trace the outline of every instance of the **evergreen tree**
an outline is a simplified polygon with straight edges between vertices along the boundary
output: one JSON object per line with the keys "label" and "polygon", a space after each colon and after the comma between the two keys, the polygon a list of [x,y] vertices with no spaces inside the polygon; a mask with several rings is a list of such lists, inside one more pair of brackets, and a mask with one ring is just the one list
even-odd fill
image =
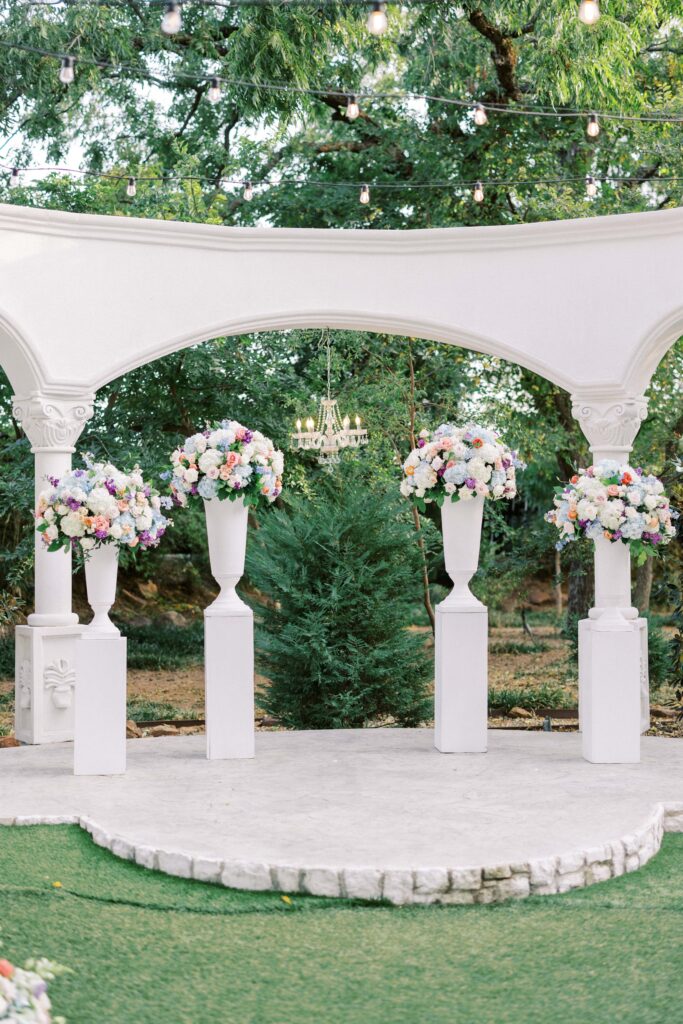
{"label": "evergreen tree", "polygon": [[388,716],[403,726],[416,725],[432,715],[426,686],[432,674],[432,651],[426,651],[424,635],[406,630],[406,605],[420,600],[418,555],[409,520],[395,495],[370,493],[351,466],[327,478],[310,498],[294,497],[287,508],[272,511],[252,535],[247,564],[248,576],[268,601],[257,609],[257,646],[261,669],[272,683],[259,703],[289,726],[300,728],[360,728]]}

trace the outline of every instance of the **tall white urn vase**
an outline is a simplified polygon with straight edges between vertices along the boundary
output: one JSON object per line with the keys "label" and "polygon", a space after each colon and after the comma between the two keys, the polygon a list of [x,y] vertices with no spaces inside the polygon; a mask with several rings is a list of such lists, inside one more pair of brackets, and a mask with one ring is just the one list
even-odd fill
{"label": "tall white urn vase", "polygon": [[471,592],[469,584],[478,567],[484,505],[484,496],[454,502],[447,496],[441,509],[442,529],[446,570],[454,585],[453,589],[444,602],[449,608],[463,610],[484,608],[483,604]]}
{"label": "tall white urn vase", "polygon": [[604,627],[626,629],[631,627],[625,620],[635,620],[638,616],[637,609],[631,606],[631,563],[629,546],[621,541],[613,542],[602,536],[594,540],[595,606],[590,610],[589,617],[595,620],[604,620]]}
{"label": "tall white urn vase", "polygon": [[484,500],[481,496],[452,503],[447,496],[442,508],[442,528],[446,569],[454,585],[452,592],[436,607],[435,670],[435,746],[441,753],[481,753],[487,750],[487,713],[488,683],[487,666],[488,622],[487,608],[470,592],[469,583],[478,567]]}
{"label": "tall white urn vase", "polygon": [[221,589],[214,602],[204,610],[205,642],[205,703],[207,758],[212,759],[248,758],[254,756],[254,682],[253,617],[251,610],[237,595],[236,586],[244,572],[248,521],[248,508],[241,497],[234,501],[214,499],[204,501],[211,570]]}
{"label": "tall white urn vase", "polygon": [[116,593],[119,553],[118,544],[108,543],[92,550],[85,561],[85,570],[87,599],[95,615],[87,628],[89,636],[120,636],[120,632],[109,618],[109,611],[115,601]]}

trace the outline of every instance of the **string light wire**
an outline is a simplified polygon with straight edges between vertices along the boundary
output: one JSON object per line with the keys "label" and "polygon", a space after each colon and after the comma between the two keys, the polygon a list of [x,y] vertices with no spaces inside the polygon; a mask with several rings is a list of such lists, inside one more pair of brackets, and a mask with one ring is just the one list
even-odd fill
{"label": "string light wire", "polygon": [[[116,72],[127,72],[147,79],[155,84],[170,86],[184,81],[195,84],[204,83],[215,78],[222,85],[288,94],[339,99],[340,107],[346,106],[349,90],[305,87],[282,83],[219,76],[210,72],[200,75],[177,71],[172,78],[164,79],[144,66],[120,64],[0,39],[0,47],[52,58],[60,62],[68,59],[76,60],[79,65],[95,67]],[[618,111],[570,108],[557,109],[543,106],[515,105],[487,101],[485,109],[487,113],[495,112],[502,115],[560,119],[593,117],[597,119],[640,123],[683,124],[683,115],[665,113],[631,114]],[[397,90],[379,91],[356,89],[354,95],[357,100],[372,101],[420,101],[450,105],[471,111],[476,108],[476,100],[418,92]]]}

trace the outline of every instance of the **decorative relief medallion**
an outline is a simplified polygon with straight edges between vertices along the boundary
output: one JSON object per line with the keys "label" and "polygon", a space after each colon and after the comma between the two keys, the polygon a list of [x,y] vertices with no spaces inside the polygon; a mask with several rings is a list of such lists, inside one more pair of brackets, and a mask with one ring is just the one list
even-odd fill
{"label": "decorative relief medallion", "polygon": [[44,674],[44,685],[46,690],[50,692],[54,706],[61,710],[71,707],[73,691],[76,680],[76,673],[67,660],[62,658],[55,661],[46,667]]}
{"label": "decorative relief medallion", "polygon": [[74,445],[81,433],[84,425],[94,412],[90,395],[78,400],[51,397],[37,393],[25,399],[14,397],[13,416],[18,421],[29,438],[34,450],[45,449],[73,451]]}

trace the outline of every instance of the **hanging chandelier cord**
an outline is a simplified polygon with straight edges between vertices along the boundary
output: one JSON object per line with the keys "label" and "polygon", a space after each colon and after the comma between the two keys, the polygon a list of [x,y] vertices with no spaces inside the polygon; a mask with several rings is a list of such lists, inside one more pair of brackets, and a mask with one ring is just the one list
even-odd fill
{"label": "hanging chandelier cord", "polygon": [[[72,59],[80,64],[118,72],[129,72],[148,79],[158,85],[172,85],[183,81],[197,84],[215,78],[221,85],[315,97],[337,97],[342,105],[347,102],[351,90],[308,88],[282,83],[236,78],[225,78],[210,72],[198,76],[183,72],[179,72],[169,79],[160,78],[146,67],[126,64],[119,64],[93,58],[83,57],[64,51],[57,51],[6,40],[0,40],[0,47],[22,51],[59,60]],[[536,107],[489,102],[485,104],[486,111],[515,116],[555,118],[584,118],[593,115],[605,120],[642,123],[683,124],[683,115],[663,113],[654,113],[650,115],[629,114],[618,111],[602,111],[594,109]],[[422,101],[445,104],[465,109],[472,109],[477,100],[400,90],[378,91],[355,89],[352,95],[367,101]],[[174,51],[164,51],[172,55]]]}

